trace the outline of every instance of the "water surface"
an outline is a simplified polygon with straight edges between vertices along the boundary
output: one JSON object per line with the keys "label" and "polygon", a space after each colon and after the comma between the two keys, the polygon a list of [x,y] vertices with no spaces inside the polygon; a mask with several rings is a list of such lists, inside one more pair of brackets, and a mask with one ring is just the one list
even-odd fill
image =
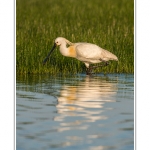
{"label": "water surface", "polygon": [[75,76],[60,76],[54,77],[46,75],[36,76],[17,77],[16,84],[16,150],[48,150],[52,149],[57,150],[134,150],[134,76],[131,74],[109,74],[105,75],[101,74],[90,77],[85,75],[80,74]]}

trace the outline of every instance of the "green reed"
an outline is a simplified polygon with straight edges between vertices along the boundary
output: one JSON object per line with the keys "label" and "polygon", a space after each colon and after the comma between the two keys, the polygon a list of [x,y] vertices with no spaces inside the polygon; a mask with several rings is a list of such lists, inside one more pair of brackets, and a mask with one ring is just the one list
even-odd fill
{"label": "green reed", "polygon": [[96,69],[95,72],[114,73],[134,73],[134,0],[66,0],[32,0],[28,1],[24,0],[16,0],[16,71],[18,74],[35,73],[33,74],[40,73],[60,74],[76,73],[85,72],[85,67],[83,63],[75,59],[62,56],[57,48],[52,54],[48,62],[43,66],[42,62],[47,55],[49,51],[53,45],[54,39],[61,36],[66,38],[72,42],[87,42],[94,43],[105,49],[106,49],[113,53],[117,56],[119,60],[118,62],[112,61],[109,66]]}

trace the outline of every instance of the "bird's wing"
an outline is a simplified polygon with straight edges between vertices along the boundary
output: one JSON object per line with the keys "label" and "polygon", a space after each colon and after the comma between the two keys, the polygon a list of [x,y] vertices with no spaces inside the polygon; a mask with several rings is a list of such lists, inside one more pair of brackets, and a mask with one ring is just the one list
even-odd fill
{"label": "bird's wing", "polygon": [[108,51],[94,44],[86,43],[78,43],[76,46],[76,50],[77,54],[79,57],[83,57],[89,59],[101,59],[107,61],[112,59],[113,60],[118,60],[118,59],[115,55]]}
{"label": "bird's wing", "polygon": [[86,43],[79,43],[76,45],[76,49],[75,47],[78,56],[81,57],[83,57],[89,59],[100,59],[101,54],[102,52],[102,48],[101,48],[94,44]]}

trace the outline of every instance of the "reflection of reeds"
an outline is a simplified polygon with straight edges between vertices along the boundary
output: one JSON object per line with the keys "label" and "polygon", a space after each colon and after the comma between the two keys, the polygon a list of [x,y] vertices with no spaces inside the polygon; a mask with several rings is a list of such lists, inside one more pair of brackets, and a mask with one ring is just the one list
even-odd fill
{"label": "reflection of reeds", "polygon": [[84,64],[75,59],[63,57],[59,52],[57,48],[54,52],[48,63],[43,67],[42,62],[49,51],[53,44],[54,39],[59,36],[65,37],[66,38],[73,42],[87,42],[94,43],[106,49],[115,54],[118,58],[120,62],[112,62],[109,66],[97,69],[96,72],[120,72],[133,73],[134,71],[134,13],[133,8],[134,10],[133,0],[128,1],[126,0],[114,0],[116,1],[108,0],[103,1],[97,0],[92,1],[90,0],[77,0],[73,1],[69,0],[65,0],[59,1],[55,0],[45,1],[39,0],[37,1],[33,0],[27,1],[17,0],[16,3],[16,71],[21,74],[28,73],[47,73],[56,74],[61,72],[62,74],[81,72],[85,71]]}

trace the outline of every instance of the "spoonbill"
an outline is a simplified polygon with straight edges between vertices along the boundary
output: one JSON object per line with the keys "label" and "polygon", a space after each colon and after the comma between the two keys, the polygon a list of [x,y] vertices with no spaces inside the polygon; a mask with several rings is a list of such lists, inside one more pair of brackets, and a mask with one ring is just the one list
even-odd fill
{"label": "spoonbill", "polygon": [[[108,62],[109,60],[113,60],[118,61],[118,60],[117,56],[106,50],[96,45],[91,43],[87,43],[83,42],[73,43],[66,39],[62,37],[57,37],[55,40],[54,44],[51,50],[48,54],[46,58],[44,59],[43,63],[44,65],[56,47],[57,46],[59,46],[60,50],[60,52],[63,56],[72,57],[77,59],[85,64],[86,68],[86,74],[89,75],[92,73],[92,69],[102,66],[107,66],[109,64]],[[100,63],[103,62],[103,65],[102,64],[97,66],[90,66],[90,64],[93,64]],[[68,47],[66,46],[69,45]]]}

